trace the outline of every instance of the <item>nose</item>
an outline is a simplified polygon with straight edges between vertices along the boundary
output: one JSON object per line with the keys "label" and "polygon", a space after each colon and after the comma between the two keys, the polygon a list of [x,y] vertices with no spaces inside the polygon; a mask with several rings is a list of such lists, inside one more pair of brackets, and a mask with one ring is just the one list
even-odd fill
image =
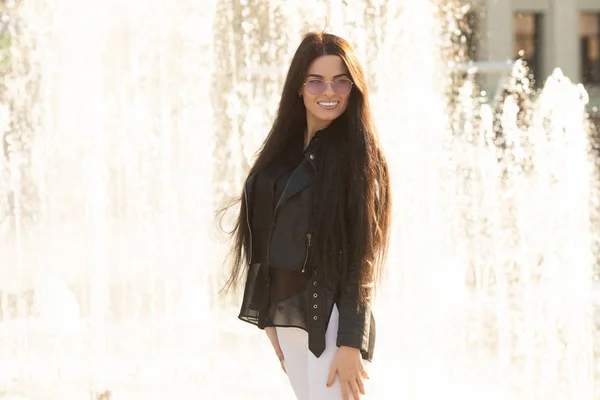
{"label": "nose", "polygon": [[326,85],[325,89],[324,94],[328,96],[334,95],[335,93],[333,90],[333,82],[326,82],[325,85]]}

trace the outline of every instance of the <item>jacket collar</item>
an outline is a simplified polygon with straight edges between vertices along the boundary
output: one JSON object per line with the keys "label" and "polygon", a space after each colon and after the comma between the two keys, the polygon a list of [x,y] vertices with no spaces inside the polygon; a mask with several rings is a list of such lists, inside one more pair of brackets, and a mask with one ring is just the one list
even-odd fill
{"label": "jacket collar", "polygon": [[316,131],[308,145],[304,151],[304,157],[308,160],[312,167],[316,170],[315,160],[318,155],[318,151],[320,147],[321,143],[321,138],[323,134],[323,130]]}
{"label": "jacket collar", "polygon": [[304,151],[304,155],[305,154],[312,151],[314,152],[317,147],[318,147],[320,143],[319,143],[323,134],[323,130],[319,130],[315,132],[315,133]]}

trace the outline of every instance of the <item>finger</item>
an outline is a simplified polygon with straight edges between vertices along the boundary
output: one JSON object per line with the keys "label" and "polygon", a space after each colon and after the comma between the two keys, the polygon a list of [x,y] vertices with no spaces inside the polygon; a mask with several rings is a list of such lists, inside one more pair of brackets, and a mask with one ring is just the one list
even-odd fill
{"label": "finger", "polygon": [[359,377],[356,379],[356,383],[358,387],[360,394],[365,395],[365,389],[364,384],[361,377]]}
{"label": "finger", "polygon": [[284,359],[284,355],[281,349],[280,348],[276,348],[275,351],[276,355],[280,361],[283,361]]}
{"label": "finger", "polygon": [[331,387],[332,386],[335,379],[335,376],[337,372],[337,368],[334,366],[332,366],[329,373],[327,381],[327,387]]}
{"label": "finger", "polygon": [[285,369],[285,364],[283,360],[282,359],[280,363],[282,370],[285,371],[283,372],[287,374],[286,367]]}
{"label": "finger", "polygon": [[370,379],[370,378],[366,370],[367,369],[363,369],[362,371],[361,369],[361,376],[365,379]]}
{"label": "finger", "polygon": [[342,390],[342,394],[343,400],[350,400],[350,390],[349,385],[347,381],[342,381],[341,384]]}
{"label": "finger", "polygon": [[360,397],[359,388],[356,382],[356,380],[351,380],[349,383],[350,388],[353,396],[354,400],[360,400]]}

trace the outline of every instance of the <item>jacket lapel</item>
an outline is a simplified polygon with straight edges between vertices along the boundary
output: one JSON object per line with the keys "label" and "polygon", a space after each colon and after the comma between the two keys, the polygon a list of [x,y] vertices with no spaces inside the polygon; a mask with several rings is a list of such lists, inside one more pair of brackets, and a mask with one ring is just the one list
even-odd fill
{"label": "jacket lapel", "polygon": [[281,196],[276,205],[276,209],[283,203],[288,199],[309,185],[311,180],[312,171],[312,167],[309,161],[305,157],[303,159],[296,169],[294,170],[287,183]]}

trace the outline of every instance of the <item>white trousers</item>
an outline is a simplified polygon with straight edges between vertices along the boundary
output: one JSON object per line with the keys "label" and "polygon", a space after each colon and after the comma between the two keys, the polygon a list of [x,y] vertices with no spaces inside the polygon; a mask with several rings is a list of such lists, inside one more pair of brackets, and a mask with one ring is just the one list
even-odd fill
{"label": "white trousers", "polygon": [[[337,374],[333,385],[327,389],[326,385],[332,362],[338,349],[336,344],[339,316],[338,308],[334,305],[332,313],[325,335],[326,348],[319,358],[315,357],[308,347],[308,333],[302,329],[290,327],[276,327],[279,344],[283,353],[286,371],[294,392],[298,400],[342,400],[342,391],[339,378]],[[368,386],[365,379],[365,390],[368,396]],[[362,360],[366,367],[369,362]],[[361,396],[361,400],[369,397]],[[350,399],[354,400],[351,392]]]}

